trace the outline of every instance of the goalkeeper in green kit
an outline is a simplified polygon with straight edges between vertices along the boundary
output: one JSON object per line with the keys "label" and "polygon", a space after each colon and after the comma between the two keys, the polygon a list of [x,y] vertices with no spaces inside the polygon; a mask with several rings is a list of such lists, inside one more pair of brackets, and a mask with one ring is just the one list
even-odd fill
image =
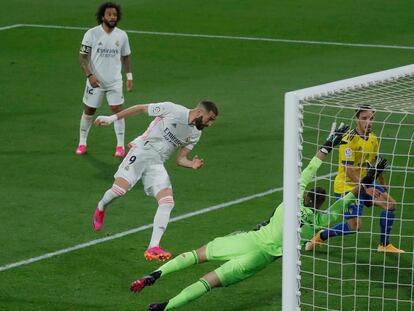
{"label": "goalkeeper in green kit", "polygon": [[[144,287],[153,285],[159,279],[173,272],[179,271],[196,264],[200,264],[209,261],[226,261],[215,270],[206,274],[200,279],[183,290],[178,295],[163,303],[156,303],[149,305],[149,310],[156,311],[171,310],[184,305],[200,297],[215,287],[225,287],[239,282],[252,276],[264,268],[276,259],[282,257],[283,223],[283,202],[276,209],[267,224],[258,229],[217,238],[198,249],[181,254],[148,275],[141,278],[131,284],[130,290],[137,293],[141,291]],[[318,211],[325,199],[325,192],[323,188],[317,187],[305,193],[305,189],[315,176],[324,159],[335,146],[341,144],[343,135],[347,132],[349,127],[342,124],[336,130],[333,125],[333,130],[325,143],[302,172],[300,183],[300,190],[302,233],[302,240],[306,241],[311,239],[315,232],[321,227],[327,227],[331,222],[335,222],[342,216],[348,205],[352,204],[361,195],[375,194],[370,187],[386,166],[386,160],[380,161],[376,166],[369,170],[358,186],[323,212]]]}

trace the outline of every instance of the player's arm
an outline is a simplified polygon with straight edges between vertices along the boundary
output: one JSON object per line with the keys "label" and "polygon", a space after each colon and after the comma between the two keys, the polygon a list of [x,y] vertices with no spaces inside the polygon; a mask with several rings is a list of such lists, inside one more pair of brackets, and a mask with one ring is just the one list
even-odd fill
{"label": "player's arm", "polygon": [[133,87],[133,80],[131,68],[131,60],[130,53],[129,55],[121,56],[121,61],[123,65],[127,80],[127,91],[130,92],[132,91]]}
{"label": "player's arm", "polygon": [[333,147],[337,146],[343,143],[342,140],[343,135],[349,130],[349,126],[345,125],[342,122],[337,129],[335,121],[332,125],[330,133],[325,143],[321,147],[314,157],[308,165],[303,171],[301,175],[301,180],[300,189],[302,193],[306,187],[312,180],[315,176],[318,169],[328,154],[332,151]]}
{"label": "player's arm", "polygon": [[79,56],[79,61],[82,68],[89,82],[93,88],[99,87],[100,85],[100,81],[95,77],[90,68],[89,63],[89,59],[90,47],[83,45],[82,44]]}
{"label": "player's arm", "polygon": [[353,165],[347,164],[343,164],[345,171],[346,176],[351,179],[351,181],[355,183],[359,183],[360,181],[359,175],[358,175],[356,171],[352,166]]}
{"label": "player's arm", "polygon": [[125,118],[130,116],[144,113],[148,113],[148,104],[143,104],[141,105],[135,105],[110,116],[98,116],[95,121],[95,124],[99,126],[103,126],[112,124],[114,121]]}
{"label": "player's arm", "polygon": [[387,191],[388,191],[388,184],[387,184],[383,175],[383,174],[379,176],[378,179],[380,185]]}
{"label": "player's arm", "polygon": [[183,167],[190,168],[194,169],[195,170],[202,168],[204,164],[204,160],[199,158],[198,155],[194,156],[192,160],[189,159],[188,156],[191,150],[185,147],[182,147],[179,151],[176,158],[176,164]]}

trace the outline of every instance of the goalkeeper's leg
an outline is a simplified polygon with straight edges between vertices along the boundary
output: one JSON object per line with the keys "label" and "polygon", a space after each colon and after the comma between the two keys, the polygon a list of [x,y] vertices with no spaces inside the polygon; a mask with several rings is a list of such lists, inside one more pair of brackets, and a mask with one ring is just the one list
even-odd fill
{"label": "goalkeeper's leg", "polygon": [[184,289],[176,296],[171,299],[167,302],[151,304],[149,310],[165,311],[175,309],[199,298],[216,287],[227,286],[237,283],[252,276],[263,269],[269,264],[276,259],[276,258],[261,250],[258,250],[233,259],[225,263],[217,269],[205,275],[200,280]]}
{"label": "goalkeeper's leg", "polygon": [[202,263],[206,261],[206,257],[205,252],[206,246],[204,246],[195,251],[183,253],[166,263],[153,272],[148,275],[141,278],[133,282],[130,286],[130,290],[136,293],[140,292],[144,287],[153,285],[159,278],[171,273],[179,271],[187,268],[198,263]]}

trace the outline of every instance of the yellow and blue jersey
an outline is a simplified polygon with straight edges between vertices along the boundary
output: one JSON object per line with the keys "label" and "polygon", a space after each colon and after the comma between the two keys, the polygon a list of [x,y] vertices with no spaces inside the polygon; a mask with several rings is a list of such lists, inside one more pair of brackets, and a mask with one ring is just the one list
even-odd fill
{"label": "yellow and blue jersey", "polygon": [[379,148],[379,144],[378,139],[374,133],[369,133],[368,138],[361,135],[354,129],[344,136],[343,141],[347,143],[339,146],[339,162],[338,173],[335,179],[334,186],[334,192],[342,195],[352,190],[357,184],[351,181],[351,179],[345,174],[345,166],[353,168],[360,179],[366,175],[367,164],[374,165],[378,156]]}

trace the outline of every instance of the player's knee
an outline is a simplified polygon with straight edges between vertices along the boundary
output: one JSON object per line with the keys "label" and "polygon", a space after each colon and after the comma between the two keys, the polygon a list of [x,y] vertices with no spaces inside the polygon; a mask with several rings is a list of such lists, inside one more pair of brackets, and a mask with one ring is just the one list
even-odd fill
{"label": "player's knee", "polygon": [[207,261],[206,245],[205,245],[201,247],[195,251],[197,255],[198,259],[198,263],[203,263]]}
{"label": "player's knee", "polygon": [[95,114],[96,110],[96,108],[93,108],[86,105],[84,105],[84,114],[88,116],[93,116]]}
{"label": "player's knee", "polygon": [[359,218],[353,218],[348,221],[348,225],[351,230],[354,231],[360,231],[362,227],[362,223]]}
{"label": "player's knee", "polygon": [[172,212],[170,211],[174,208],[175,204],[174,200],[172,196],[167,196],[160,198],[158,201],[158,205],[163,207],[165,209],[163,210],[168,210],[168,212]]}
{"label": "player's knee", "polygon": [[203,276],[201,279],[208,283],[210,287],[210,291],[213,288],[218,287],[222,286],[221,285],[220,279],[219,279],[217,274],[213,271],[212,271]]}
{"label": "player's knee", "polygon": [[123,196],[128,191],[114,183],[112,186],[111,190],[119,197]]}
{"label": "player's knee", "polygon": [[113,185],[117,187],[122,189],[124,193],[124,194],[129,190],[130,186],[129,182],[125,179],[123,178],[117,177]]}
{"label": "player's knee", "polygon": [[117,113],[121,111],[122,111],[122,105],[112,105],[111,107],[110,105],[112,113]]}
{"label": "player's knee", "polygon": [[362,228],[362,223],[358,218],[358,222],[357,220],[355,226],[354,230],[356,231],[360,231]]}

